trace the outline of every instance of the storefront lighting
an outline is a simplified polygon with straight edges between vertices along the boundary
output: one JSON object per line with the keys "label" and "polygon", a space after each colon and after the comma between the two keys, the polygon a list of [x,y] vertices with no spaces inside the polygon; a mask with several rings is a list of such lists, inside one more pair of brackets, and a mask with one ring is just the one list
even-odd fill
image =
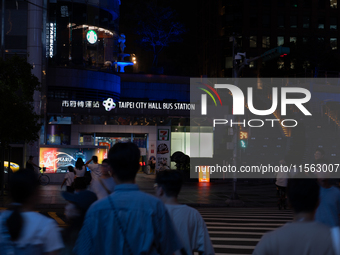
{"label": "storefront lighting", "polygon": [[133,61],[134,64],[136,64],[136,61]]}
{"label": "storefront lighting", "polygon": [[111,31],[104,28],[94,26],[82,25],[76,26],[76,24],[74,23],[69,23],[68,28],[72,28],[73,30],[78,29],[86,29],[86,28],[90,30],[96,30],[100,32],[105,32],[103,33],[108,34],[112,36],[114,35],[114,32]]}

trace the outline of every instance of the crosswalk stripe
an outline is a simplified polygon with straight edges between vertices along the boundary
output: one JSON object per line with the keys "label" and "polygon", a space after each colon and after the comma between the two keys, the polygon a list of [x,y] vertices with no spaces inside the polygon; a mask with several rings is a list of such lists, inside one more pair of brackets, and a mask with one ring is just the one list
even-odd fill
{"label": "crosswalk stripe", "polygon": [[[237,245],[223,245],[217,244],[212,246],[215,248],[219,248],[234,249],[247,249],[251,250],[255,249],[255,246],[251,246]],[[227,254],[226,252],[225,254]]]}
{"label": "crosswalk stripe", "polygon": [[252,253],[256,245],[261,239],[264,234],[268,232],[276,229],[293,220],[293,214],[291,210],[280,211],[275,208],[197,208],[205,221],[212,243],[217,255],[235,255],[241,253],[244,255]]}
{"label": "crosswalk stripe", "polygon": [[265,230],[269,231],[277,229],[275,228],[263,228],[255,227],[251,228],[247,227],[217,227],[207,226],[208,230],[211,229],[233,229],[248,230]]}
{"label": "crosswalk stripe", "polygon": [[232,238],[216,237],[211,237],[210,239],[213,241],[256,241],[256,242],[260,241],[260,238]]}
{"label": "crosswalk stripe", "polygon": [[[267,232],[247,232],[241,231],[243,232],[227,231],[208,231],[210,235],[211,234],[216,234],[231,235],[231,234],[238,235],[242,234],[247,235],[261,235],[261,236],[265,234]],[[233,229],[235,229],[234,227]]]}
{"label": "crosswalk stripe", "polygon": [[276,226],[278,227],[283,225],[284,224],[267,223],[232,223],[216,222],[206,222],[206,225],[218,225],[241,226]]}
{"label": "crosswalk stripe", "polygon": [[[230,218],[219,218],[220,221],[251,221],[258,220],[262,222],[287,222],[287,220],[273,219],[257,219],[259,218],[253,219],[241,219],[229,217]],[[204,220],[218,220],[215,218],[209,218],[203,217]]]}
{"label": "crosswalk stripe", "polygon": [[57,216],[56,212],[48,212],[48,215],[55,220],[56,220],[56,221],[60,227],[65,227],[67,225],[61,218]]}

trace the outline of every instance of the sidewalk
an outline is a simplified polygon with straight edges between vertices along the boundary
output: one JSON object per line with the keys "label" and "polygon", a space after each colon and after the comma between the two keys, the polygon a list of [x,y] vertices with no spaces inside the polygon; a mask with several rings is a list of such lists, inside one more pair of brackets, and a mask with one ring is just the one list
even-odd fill
{"label": "sidewalk", "polygon": [[[212,183],[185,183],[182,188],[179,198],[179,202],[185,204],[197,207],[199,206],[206,207],[224,207],[228,206],[225,201],[232,195],[232,183],[218,182],[214,182]],[[250,184],[241,181],[237,183],[237,192],[245,207],[275,207],[277,202],[276,193],[276,189],[274,184],[266,183]],[[60,185],[50,184],[46,186],[41,186],[41,191],[38,204],[37,202],[37,209],[44,209],[63,208],[66,202],[65,201],[60,194],[61,190]],[[136,182],[142,191],[154,195],[154,175],[147,175],[143,173],[137,174]],[[9,202],[8,196],[0,197],[0,207],[5,207]]]}

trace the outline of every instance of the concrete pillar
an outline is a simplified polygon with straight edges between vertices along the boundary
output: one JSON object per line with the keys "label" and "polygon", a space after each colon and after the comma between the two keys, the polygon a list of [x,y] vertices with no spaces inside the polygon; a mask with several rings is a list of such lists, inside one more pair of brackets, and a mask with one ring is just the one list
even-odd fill
{"label": "concrete pillar", "polygon": [[[38,78],[40,83],[42,80],[42,45],[43,21],[43,0],[30,0],[28,4],[27,37],[27,61],[33,66],[32,73]],[[27,147],[26,161],[28,160],[28,156],[30,155],[34,156],[34,163],[39,164],[39,139],[35,142],[29,143]],[[34,109],[37,114],[41,114],[41,94],[39,91],[35,91],[34,96]]]}

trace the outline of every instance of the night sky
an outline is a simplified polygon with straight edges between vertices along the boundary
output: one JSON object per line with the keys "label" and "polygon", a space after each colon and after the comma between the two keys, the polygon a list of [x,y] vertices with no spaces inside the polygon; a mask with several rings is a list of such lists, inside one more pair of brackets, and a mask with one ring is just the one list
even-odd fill
{"label": "night sky", "polygon": [[[167,1],[163,0],[155,1],[123,0],[121,4],[119,26],[119,33],[124,33],[126,36],[126,53],[135,53],[139,62],[139,69],[140,73],[150,73],[153,59],[153,53],[142,47],[137,41],[140,37],[134,32],[138,21],[136,17],[140,11],[144,9],[147,4],[151,2],[155,2],[159,6],[169,7],[176,11],[177,15],[177,20],[183,24],[186,30],[186,33],[182,35],[183,41],[181,42],[171,44],[161,52],[159,57],[158,66],[164,68],[164,74],[170,75],[187,76],[199,76],[198,57],[199,30],[198,23],[198,6],[197,1],[189,0],[179,0]],[[132,71],[132,66],[125,69],[128,73]]]}

